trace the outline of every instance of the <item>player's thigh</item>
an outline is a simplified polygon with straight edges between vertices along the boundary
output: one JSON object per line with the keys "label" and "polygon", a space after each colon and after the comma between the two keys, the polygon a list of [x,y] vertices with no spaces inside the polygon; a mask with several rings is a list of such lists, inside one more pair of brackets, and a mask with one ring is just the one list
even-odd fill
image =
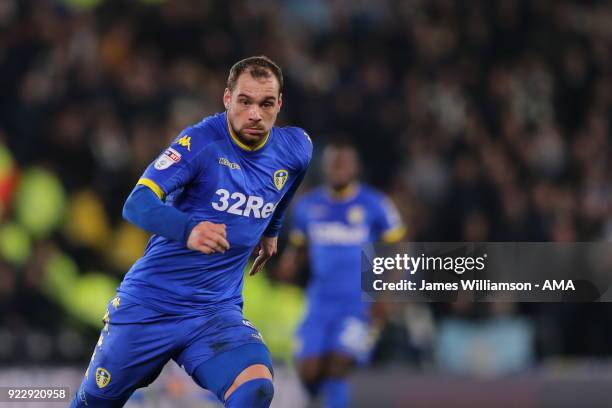
{"label": "player's thigh", "polygon": [[374,347],[376,339],[372,330],[368,319],[360,313],[354,313],[349,311],[338,317],[330,331],[330,345],[327,351],[328,359],[332,358],[340,362],[346,359],[351,360],[359,364],[364,364],[368,362]]}
{"label": "player's thigh", "polygon": [[323,377],[324,373],[323,356],[311,356],[302,359],[296,362],[297,370],[301,380],[305,383],[314,383],[320,381]]}
{"label": "player's thigh", "polygon": [[219,354],[199,364],[190,375],[198,385],[214,393],[221,401],[225,401],[228,396],[243,383],[252,379],[263,378],[272,380],[273,371],[271,358],[267,347],[261,343],[250,343]]}
{"label": "player's thigh", "polygon": [[312,373],[319,358],[328,352],[330,347],[329,330],[332,325],[333,319],[333,314],[325,311],[320,308],[316,308],[311,306],[297,330],[295,334],[294,343],[294,358],[298,367],[304,366],[305,373]]}
{"label": "player's thigh", "polygon": [[253,365],[262,365],[267,368],[269,373],[273,373],[271,358],[262,336],[252,324],[242,316],[240,309],[220,312],[212,319],[195,319],[192,323],[194,328],[190,333],[188,342],[177,357],[177,361],[195,381],[199,385],[215,393],[220,400],[224,399],[225,394],[237,378],[244,370]]}
{"label": "player's thigh", "polygon": [[325,378],[343,378],[347,376],[352,368],[356,365],[356,361],[353,356],[341,353],[332,352],[328,354],[321,361],[323,376]]}
{"label": "player's thigh", "polygon": [[[163,321],[153,323],[115,324],[113,319],[122,310],[113,310],[110,314],[110,321],[105,324],[95,348],[84,378],[80,392],[103,398],[117,399],[129,395],[136,389],[150,384],[159,374],[163,367],[172,357],[176,341],[175,336],[174,323]],[[125,313],[136,313],[139,306],[134,306],[129,311],[125,309]],[[120,308],[129,308],[127,303]]]}

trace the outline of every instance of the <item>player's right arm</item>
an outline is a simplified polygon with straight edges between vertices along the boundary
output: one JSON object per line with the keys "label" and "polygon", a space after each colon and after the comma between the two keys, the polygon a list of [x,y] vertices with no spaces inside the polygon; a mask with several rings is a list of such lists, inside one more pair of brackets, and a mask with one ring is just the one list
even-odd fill
{"label": "player's right arm", "polygon": [[226,237],[225,225],[212,223],[207,221],[201,222],[194,222],[190,215],[175,208],[164,204],[151,188],[144,185],[138,184],[127,199],[123,209],[123,215],[125,219],[149,232],[180,242],[185,243],[188,248],[200,251],[206,254],[211,254],[215,252],[225,252],[229,247]]}
{"label": "player's right arm", "polygon": [[125,203],[123,210],[124,218],[147,231],[184,244],[191,249],[200,251],[206,254],[217,252],[223,252],[229,248],[229,244],[226,239],[225,225],[212,223],[207,221],[199,222],[191,215],[164,203],[165,197],[176,189],[184,186],[191,181],[200,170],[197,158],[202,150],[202,146],[198,146],[190,136],[187,129],[178,136],[171,146],[160,155],[155,162],[150,164]]}

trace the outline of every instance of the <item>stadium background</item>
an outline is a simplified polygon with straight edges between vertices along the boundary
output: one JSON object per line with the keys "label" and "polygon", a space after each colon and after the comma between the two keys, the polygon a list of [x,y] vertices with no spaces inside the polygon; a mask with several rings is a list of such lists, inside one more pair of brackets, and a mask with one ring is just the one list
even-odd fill
{"label": "stadium background", "polygon": [[[447,241],[589,241],[612,239],[610,112],[612,105],[612,3],[601,1],[310,0],[258,0],[206,1],[0,0],[0,384],[77,385],[98,337],[104,307],[125,272],[142,251],[148,236],[120,219],[122,204],[144,168],[180,129],[222,108],[221,97],[229,66],[245,56],[266,54],[283,66],[286,82],[280,123],[305,127],[314,138],[315,156],[305,189],[321,181],[318,160],[326,140],[350,139],[363,155],[365,179],[388,193],[401,210],[412,240]],[[372,403],[420,406],[488,406],[501,398],[510,406],[549,404],[601,403],[612,374],[612,308],[607,304],[500,304],[394,305],[371,367],[355,376],[359,406]],[[298,406],[302,398],[290,368],[291,335],[304,305],[300,288],[275,282],[273,263],[262,276],[247,280],[246,311],[267,340],[281,373],[276,406]],[[203,397],[175,367],[170,367],[153,387],[135,398],[131,406],[200,406]]]}

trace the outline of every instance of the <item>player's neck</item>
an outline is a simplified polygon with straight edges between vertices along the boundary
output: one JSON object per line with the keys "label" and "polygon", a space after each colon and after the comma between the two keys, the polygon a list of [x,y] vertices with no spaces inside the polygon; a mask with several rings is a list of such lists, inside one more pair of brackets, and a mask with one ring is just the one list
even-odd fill
{"label": "player's neck", "polygon": [[358,181],[353,181],[348,184],[343,186],[335,186],[327,185],[327,191],[330,197],[335,200],[347,200],[355,196],[358,191]]}

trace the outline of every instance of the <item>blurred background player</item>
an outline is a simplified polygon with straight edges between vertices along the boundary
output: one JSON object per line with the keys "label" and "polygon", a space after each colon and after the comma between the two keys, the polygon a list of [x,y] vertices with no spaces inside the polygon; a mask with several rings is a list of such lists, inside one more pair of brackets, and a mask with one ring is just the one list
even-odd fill
{"label": "blurred background player", "polygon": [[125,204],[123,216],[136,225],[154,234],[141,258],[130,269],[106,311],[105,323],[81,387],[71,407],[121,407],[136,389],[149,385],[171,359],[181,365],[197,384],[213,392],[228,407],[268,408],[273,396],[271,357],[260,333],[242,314],[243,271],[254,248],[257,256],[249,274],[256,274],[276,251],[277,237],[286,208],[307,171],[312,151],[311,141],[302,129],[291,127],[273,127],[282,104],[282,72],[276,64],[266,57],[251,57],[238,62],[231,67],[223,99],[226,112],[210,116],[181,132],[172,144],[147,168]]}
{"label": "blurred background player", "polygon": [[382,326],[381,308],[361,301],[360,273],[361,245],[372,242],[383,241],[389,243],[398,241],[405,235],[405,229],[393,204],[382,194],[357,180],[360,168],[358,156],[354,147],[345,143],[331,143],[323,151],[322,168],[327,183],[299,199],[295,206],[289,245],[281,257],[277,272],[281,279],[291,279],[299,269],[306,247],[312,276],[307,287],[308,309],[296,337],[296,359],[301,380],[312,397],[323,393],[325,407],[350,407],[350,391],[346,376],[353,365],[367,361],[377,336],[373,334]]}

